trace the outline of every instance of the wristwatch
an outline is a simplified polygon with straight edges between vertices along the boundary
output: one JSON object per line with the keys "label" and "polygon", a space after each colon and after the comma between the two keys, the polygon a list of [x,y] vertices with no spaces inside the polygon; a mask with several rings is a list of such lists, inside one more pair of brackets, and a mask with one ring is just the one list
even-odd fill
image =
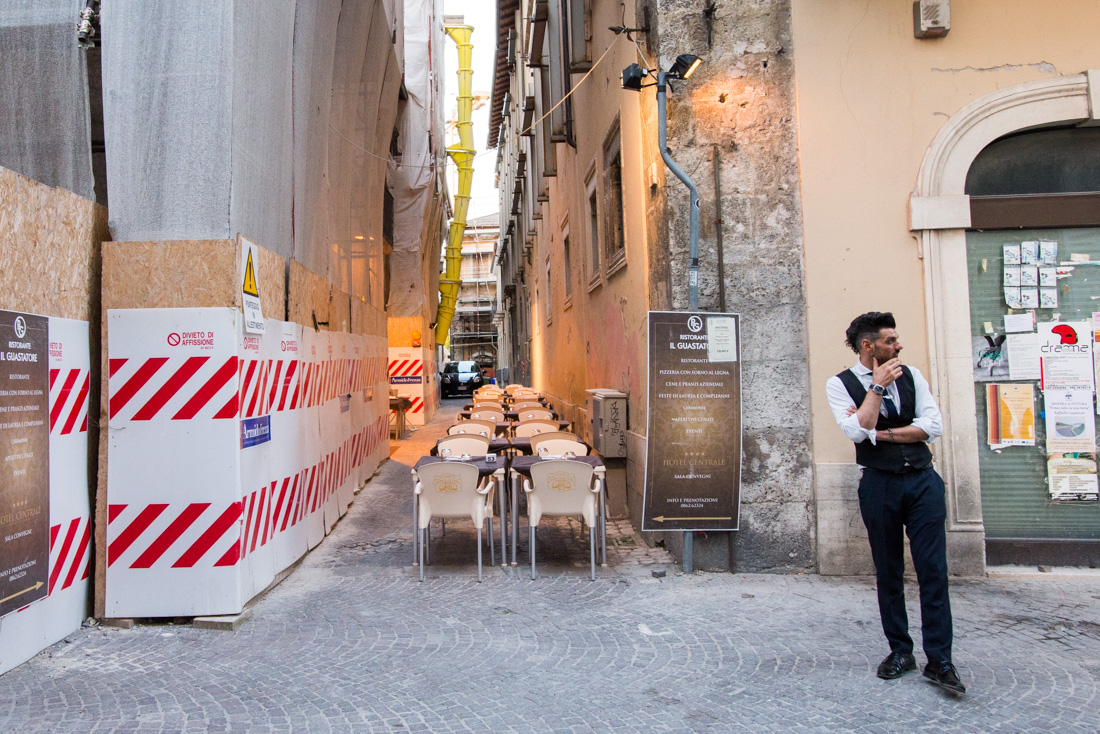
{"label": "wristwatch", "polygon": [[881,385],[874,384],[870,386],[870,390],[880,397],[884,395],[886,391],[885,387]]}

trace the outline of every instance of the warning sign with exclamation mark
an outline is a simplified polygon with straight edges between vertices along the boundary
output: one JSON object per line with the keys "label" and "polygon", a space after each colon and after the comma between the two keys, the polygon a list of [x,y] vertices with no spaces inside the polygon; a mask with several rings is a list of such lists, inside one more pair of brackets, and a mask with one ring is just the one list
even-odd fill
{"label": "warning sign with exclamation mark", "polygon": [[242,301],[244,316],[244,327],[246,332],[261,334],[265,332],[265,326],[258,289],[258,284],[255,268],[255,264],[258,259],[258,246],[245,238],[240,236],[241,250],[241,259],[243,276],[242,291]]}

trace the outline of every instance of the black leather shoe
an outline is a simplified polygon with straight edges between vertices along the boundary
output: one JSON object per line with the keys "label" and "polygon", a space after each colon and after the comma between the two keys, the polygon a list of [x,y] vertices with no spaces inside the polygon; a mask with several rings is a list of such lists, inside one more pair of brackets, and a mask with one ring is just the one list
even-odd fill
{"label": "black leather shoe", "polygon": [[898,678],[908,672],[916,670],[916,663],[912,654],[896,652],[891,652],[879,665],[877,671],[877,676],[883,679],[889,680]]}
{"label": "black leather shoe", "polygon": [[940,687],[957,694],[962,694],[966,692],[966,688],[961,681],[956,668],[950,661],[945,662],[931,662],[924,668],[923,675],[933,683]]}

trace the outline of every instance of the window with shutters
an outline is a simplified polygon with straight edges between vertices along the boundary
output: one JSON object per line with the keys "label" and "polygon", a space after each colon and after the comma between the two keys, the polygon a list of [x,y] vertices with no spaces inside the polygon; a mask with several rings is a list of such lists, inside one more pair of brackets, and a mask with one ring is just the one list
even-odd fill
{"label": "window with shutters", "polygon": [[595,162],[593,162],[585,178],[585,188],[587,203],[588,228],[589,270],[588,287],[589,293],[601,284],[601,252],[602,240],[600,233],[598,194],[598,179]]}
{"label": "window with shutters", "polygon": [[626,265],[624,202],[620,124],[617,118],[605,140],[603,148],[604,172],[604,220],[603,224],[604,244],[604,258],[606,262],[608,277]]}

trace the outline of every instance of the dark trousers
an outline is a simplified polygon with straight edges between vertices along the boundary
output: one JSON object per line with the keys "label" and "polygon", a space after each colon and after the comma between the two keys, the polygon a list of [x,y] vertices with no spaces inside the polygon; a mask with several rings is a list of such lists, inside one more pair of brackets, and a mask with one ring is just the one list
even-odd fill
{"label": "dark trousers", "polygon": [[932,467],[900,475],[865,467],[858,491],[861,514],[866,527],[876,571],[878,598],[882,628],[893,652],[913,653],[913,641],[909,634],[904,594],[904,558],[903,527],[909,538],[913,562],[919,584],[923,646],[929,662],[951,661],[953,632],[948,587],[945,526],[946,512],[944,483],[938,474]]}

